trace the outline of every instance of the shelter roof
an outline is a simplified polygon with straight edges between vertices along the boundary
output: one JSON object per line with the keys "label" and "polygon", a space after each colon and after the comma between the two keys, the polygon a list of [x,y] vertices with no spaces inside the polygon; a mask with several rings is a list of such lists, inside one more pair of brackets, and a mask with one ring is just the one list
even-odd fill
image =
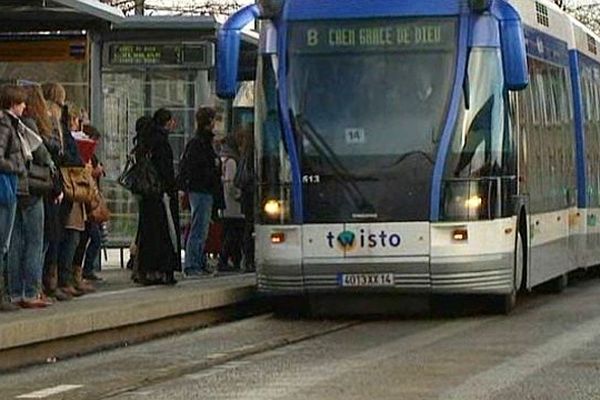
{"label": "shelter roof", "polygon": [[123,11],[96,0],[1,0],[0,5],[0,32],[28,32],[81,30],[102,27],[107,27],[124,19]]}

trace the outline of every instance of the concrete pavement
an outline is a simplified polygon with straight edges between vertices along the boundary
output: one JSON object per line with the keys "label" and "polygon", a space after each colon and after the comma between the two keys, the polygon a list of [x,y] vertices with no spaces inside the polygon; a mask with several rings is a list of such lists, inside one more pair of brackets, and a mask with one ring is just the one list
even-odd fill
{"label": "concrete pavement", "polygon": [[239,312],[250,312],[248,306],[255,298],[255,274],[223,274],[216,276],[207,276],[197,280],[181,280],[176,286],[159,286],[141,287],[129,282],[130,271],[115,269],[102,272],[105,282],[97,284],[98,292],[67,302],[60,302],[46,309],[34,310],[22,310],[17,313],[0,313],[0,371],[40,362],[52,362],[58,358],[63,358],[103,348],[129,344],[153,337],[210,324],[220,320],[232,318]]}

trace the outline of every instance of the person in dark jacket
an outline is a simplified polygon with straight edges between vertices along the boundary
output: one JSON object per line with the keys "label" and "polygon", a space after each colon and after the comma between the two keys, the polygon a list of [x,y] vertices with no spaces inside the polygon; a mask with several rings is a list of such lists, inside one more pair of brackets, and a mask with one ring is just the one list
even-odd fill
{"label": "person in dark jacket", "polygon": [[194,278],[206,271],[206,259],[204,255],[204,245],[207,238],[211,217],[214,209],[224,209],[223,189],[221,179],[221,162],[213,147],[215,117],[216,113],[213,108],[201,107],[196,114],[197,131],[187,145],[180,166],[180,173],[178,178],[179,188],[188,194],[192,214],[190,231],[186,245],[186,250],[184,272],[187,277]]}
{"label": "person in dark jacket", "polygon": [[255,206],[254,201],[256,180],[254,168],[254,140],[251,128],[243,129],[241,135],[241,152],[239,168],[247,168],[246,173],[242,175],[246,178],[236,183],[241,191],[241,209],[245,218],[244,231],[242,245],[244,264],[242,269],[246,272],[252,272],[256,270],[255,263],[255,247],[254,232]]}
{"label": "person in dark jacket", "polygon": [[[11,301],[23,308],[44,308],[53,303],[43,295],[42,288],[44,225],[44,209],[43,196],[48,192],[41,192],[33,185],[34,180],[28,178],[29,184],[18,193],[18,204],[15,222],[10,244],[8,257],[9,263],[8,268],[9,284]],[[23,123],[19,125],[18,131],[27,141],[32,152],[32,161],[27,165],[28,169],[36,166],[44,168],[51,174],[56,174],[56,168],[40,134],[41,129],[50,129],[49,114],[39,86],[27,86],[26,90],[28,94],[27,107],[21,119]]]}
{"label": "person in dark jacket", "polygon": [[174,272],[181,269],[181,257],[179,231],[179,214],[178,195],[173,162],[173,152],[168,137],[173,128],[174,120],[170,111],[166,109],[159,109],[154,115],[152,123],[145,127],[141,127],[142,131],[138,134],[135,154],[137,158],[149,157],[156,170],[160,179],[163,192],[159,195],[140,196],[139,203],[139,220],[137,242],[137,270],[136,277],[137,281],[145,285],[158,284],[176,284]]}
{"label": "person in dark jacket", "polygon": [[[43,257],[44,261],[43,278],[44,293],[49,297],[58,300],[63,301],[72,299],[72,295],[62,291],[58,286],[58,266],[59,248],[63,233],[63,227],[60,216],[60,211],[63,198],[62,187],[62,182],[58,173],[54,192],[50,195],[45,197],[44,202],[44,248]],[[46,102],[46,107],[49,114],[49,121],[42,119],[35,120],[45,145],[51,155],[53,161],[57,168],[63,166],[64,156],[63,131],[69,127],[63,126],[63,105],[66,99],[66,92],[61,85],[54,83],[48,83],[42,86],[42,95]]]}
{"label": "person in dark jacket", "polygon": [[[25,177],[26,172],[24,151],[17,130],[21,116],[26,106],[27,93],[22,88],[14,86],[5,86],[0,93],[0,173],[18,177]],[[16,311],[18,307],[10,303],[8,298],[7,269],[7,260],[10,241],[15,220],[17,203],[16,198],[8,204],[0,204],[0,311]]]}

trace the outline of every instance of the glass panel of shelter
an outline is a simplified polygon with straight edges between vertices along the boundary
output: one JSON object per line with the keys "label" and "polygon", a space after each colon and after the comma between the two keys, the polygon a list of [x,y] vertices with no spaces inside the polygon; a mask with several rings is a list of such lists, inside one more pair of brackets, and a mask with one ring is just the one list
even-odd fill
{"label": "glass panel of shelter", "polygon": [[[103,77],[104,109],[104,139],[100,157],[104,161],[107,174],[106,182],[103,188],[107,201],[113,213],[110,230],[112,237],[131,238],[135,235],[137,206],[135,199],[115,182],[126,162],[127,154],[132,150],[135,133],[135,122],[143,115],[151,115],[161,107],[169,108],[177,122],[175,130],[170,137],[176,170],[185,145],[195,131],[195,112],[197,107],[204,105],[214,105],[222,116],[226,108],[214,94],[214,82],[209,81],[208,70],[170,70],[162,69],[155,71],[134,71],[104,72]],[[218,124],[216,133],[223,134],[223,124]]]}

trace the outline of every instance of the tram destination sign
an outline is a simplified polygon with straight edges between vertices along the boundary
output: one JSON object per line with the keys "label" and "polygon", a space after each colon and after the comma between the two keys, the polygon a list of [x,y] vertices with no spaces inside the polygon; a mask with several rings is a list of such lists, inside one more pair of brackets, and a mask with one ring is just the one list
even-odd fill
{"label": "tram destination sign", "polygon": [[108,45],[108,64],[111,66],[194,66],[200,68],[209,68],[213,66],[214,62],[213,51],[214,47],[212,43],[206,42],[201,43],[189,43],[181,44],[165,43],[161,44],[153,43],[113,43]]}
{"label": "tram destination sign", "polygon": [[322,53],[388,51],[447,50],[456,45],[456,21],[452,19],[438,20],[414,20],[410,21],[393,19],[380,19],[357,22],[351,21],[335,21],[301,22],[295,24],[291,31],[291,52],[296,53]]}

